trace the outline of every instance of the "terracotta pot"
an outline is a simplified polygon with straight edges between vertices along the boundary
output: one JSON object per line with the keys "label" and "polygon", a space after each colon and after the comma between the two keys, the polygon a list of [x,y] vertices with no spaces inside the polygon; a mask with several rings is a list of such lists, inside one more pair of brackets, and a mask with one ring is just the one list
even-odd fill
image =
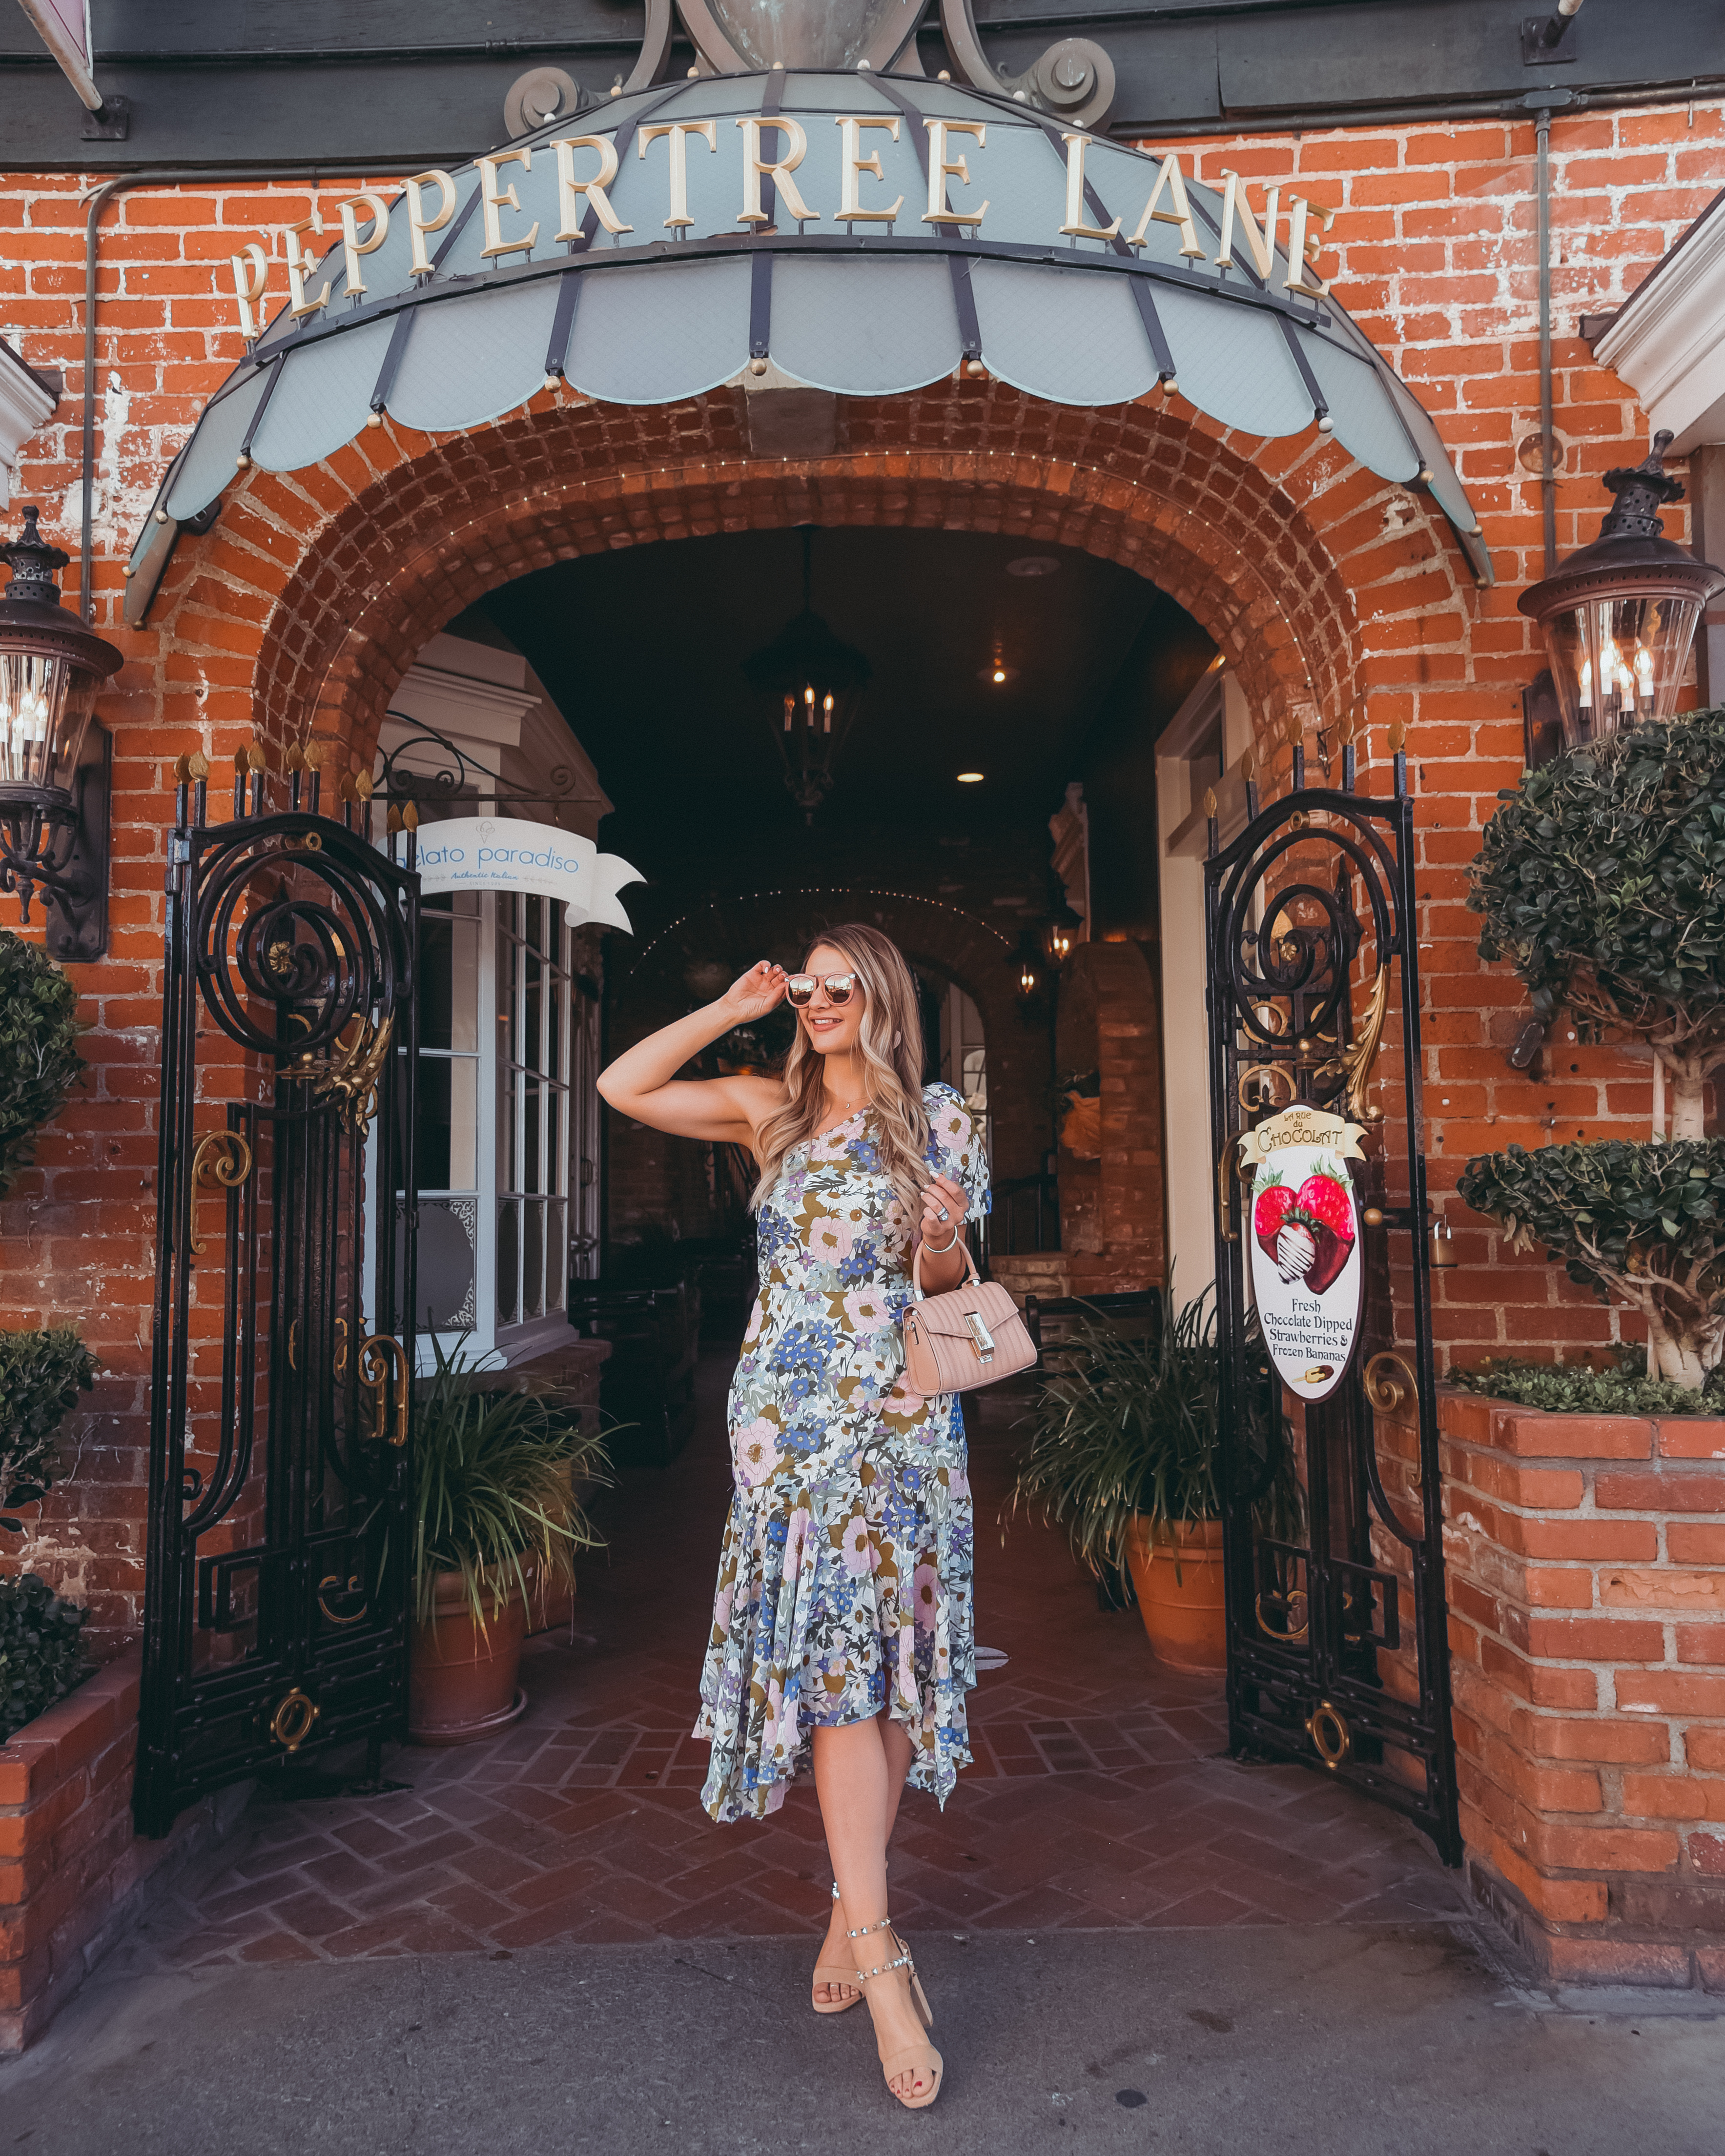
{"label": "terracotta pot", "polygon": [[1134,1515],[1126,1536],[1127,1561],[1150,1645],[1158,1658],[1179,1670],[1207,1674],[1224,1671],[1227,1665],[1222,1521],[1209,1520],[1170,1524]]}
{"label": "terracotta pot", "polygon": [[481,1588],[486,1623],[482,1631],[464,1591],[459,1574],[451,1572],[437,1575],[434,1617],[412,1627],[409,1676],[408,1739],[417,1744],[444,1747],[474,1741],[509,1725],[524,1712],[527,1698],[517,1681],[527,1621],[527,1607],[518,1589],[494,1615],[488,1589]]}

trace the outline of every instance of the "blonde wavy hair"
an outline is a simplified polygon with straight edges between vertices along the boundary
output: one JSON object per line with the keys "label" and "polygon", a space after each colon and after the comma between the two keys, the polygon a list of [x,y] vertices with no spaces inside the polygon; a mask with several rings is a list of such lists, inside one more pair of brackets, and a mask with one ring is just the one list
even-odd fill
{"label": "blonde wavy hair", "polygon": [[[919,998],[911,971],[897,947],[880,930],[865,924],[848,924],[820,932],[812,938],[803,956],[823,946],[839,952],[863,988],[865,1004],[859,1038],[867,1103],[875,1112],[880,1168],[909,1212],[915,1213],[929,1177],[925,1158],[929,1125],[922,1096],[924,1048]],[[799,1021],[783,1074],[788,1102],[760,1125],[756,1141],[762,1172],[750,1204],[756,1211],[772,1191],[788,1154],[814,1137],[826,1113],[823,1061]]]}

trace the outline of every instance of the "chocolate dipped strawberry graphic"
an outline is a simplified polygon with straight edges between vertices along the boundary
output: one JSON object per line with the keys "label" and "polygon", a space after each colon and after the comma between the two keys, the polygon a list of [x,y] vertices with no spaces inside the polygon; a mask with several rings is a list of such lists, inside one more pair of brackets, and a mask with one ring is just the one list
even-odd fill
{"label": "chocolate dipped strawberry graphic", "polygon": [[1256,1183],[1253,1215],[1253,1236],[1268,1257],[1276,1259],[1278,1240],[1288,1212],[1295,1202],[1295,1192],[1282,1182],[1279,1173],[1273,1172]]}
{"label": "chocolate dipped strawberry graphic", "polygon": [[1283,1209],[1272,1255],[1283,1281],[1299,1280],[1313,1296],[1321,1296],[1339,1278],[1355,1243],[1351,1189],[1343,1177],[1322,1170],[1307,1178]]}

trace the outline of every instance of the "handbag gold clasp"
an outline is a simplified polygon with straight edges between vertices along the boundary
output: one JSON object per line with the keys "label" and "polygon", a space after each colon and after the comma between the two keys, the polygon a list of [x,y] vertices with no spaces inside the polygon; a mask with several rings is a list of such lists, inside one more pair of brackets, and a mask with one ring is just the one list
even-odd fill
{"label": "handbag gold clasp", "polygon": [[979,1312],[973,1311],[965,1312],[965,1321],[973,1336],[973,1342],[980,1361],[985,1364],[992,1361],[995,1346],[993,1339]]}

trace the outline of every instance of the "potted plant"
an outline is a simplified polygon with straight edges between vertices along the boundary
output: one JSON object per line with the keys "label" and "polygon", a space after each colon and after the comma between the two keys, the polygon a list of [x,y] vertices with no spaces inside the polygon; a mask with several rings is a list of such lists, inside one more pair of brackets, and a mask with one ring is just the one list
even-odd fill
{"label": "potted plant", "polygon": [[[1099,1322],[1081,1328],[1067,1368],[1044,1380],[1028,1422],[1031,1435],[1012,1491],[1012,1505],[1033,1507],[1065,1527],[1080,1558],[1101,1579],[1128,1569],[1151,1646],[1159,1658],[1180,1669],[1211,1673],[1227,1666],[1221,1507],[1216,1478],[1219,1454],[1218,1364],[1214,1312],[1206,1294],[1142,1339],[1127,1338]],[[1291,1453],[1283,1441],[1265,1503],[1281,1532],[1300,1514]],[[1250,1449],[1262,1457],[1266,1432],[1255,1429],[1247,1437]]]}
{"label": "potted plant", "polygon": [[68,977],[35,946],[9,931],[0,930],[0,1199],[4,1197],[18,1169],[31,1159],[34,1132],[59,1111],[84,1065],[75,1043],[83,1028],[75,1017],[76,993]]}
{"label": "potted plant", "polygon": [[[1484,916],[1480,955],[1509,961],[1528,987],[1541,1024],[1565,1006],[1584,1031],[1640,1036],[1653,1055],[1656,1077],[1654,1132],[1649,1142],[1594,1141],[1475,1158],[1456,1186],[1466,1204],[1501,1222],[1512,1250],[1543,1245],[1579,1283],[1640,1314],[1647,1326],[1650,1375],[1696,1392],[1720,1362],[1725,1331],[1725,1144],[1704,1136],[1704,1087],[1725,1052],[1725,710],[1627,730],[1528,773],[1486,826],[1468,903]],[[1660,1101],[1669,1083],[1671,1115],[1668,1139]]]}
{"label": "potted plant", "polygon": [[470,1741],[514,1721],[526,1704],[517,1679],[533,1597],[572,1588],[574,1552],[598,1544],[575,1489],[602,1479],[604,1455],[598,1438],[583,1434],[580,1409],[558,1388],[507,1380],[434,1344],[437,1364],[418,1407],[414,1435],[412,1568],[414,1620],[410,1663],[408,1736],[416,1743],[444,1745]]}

